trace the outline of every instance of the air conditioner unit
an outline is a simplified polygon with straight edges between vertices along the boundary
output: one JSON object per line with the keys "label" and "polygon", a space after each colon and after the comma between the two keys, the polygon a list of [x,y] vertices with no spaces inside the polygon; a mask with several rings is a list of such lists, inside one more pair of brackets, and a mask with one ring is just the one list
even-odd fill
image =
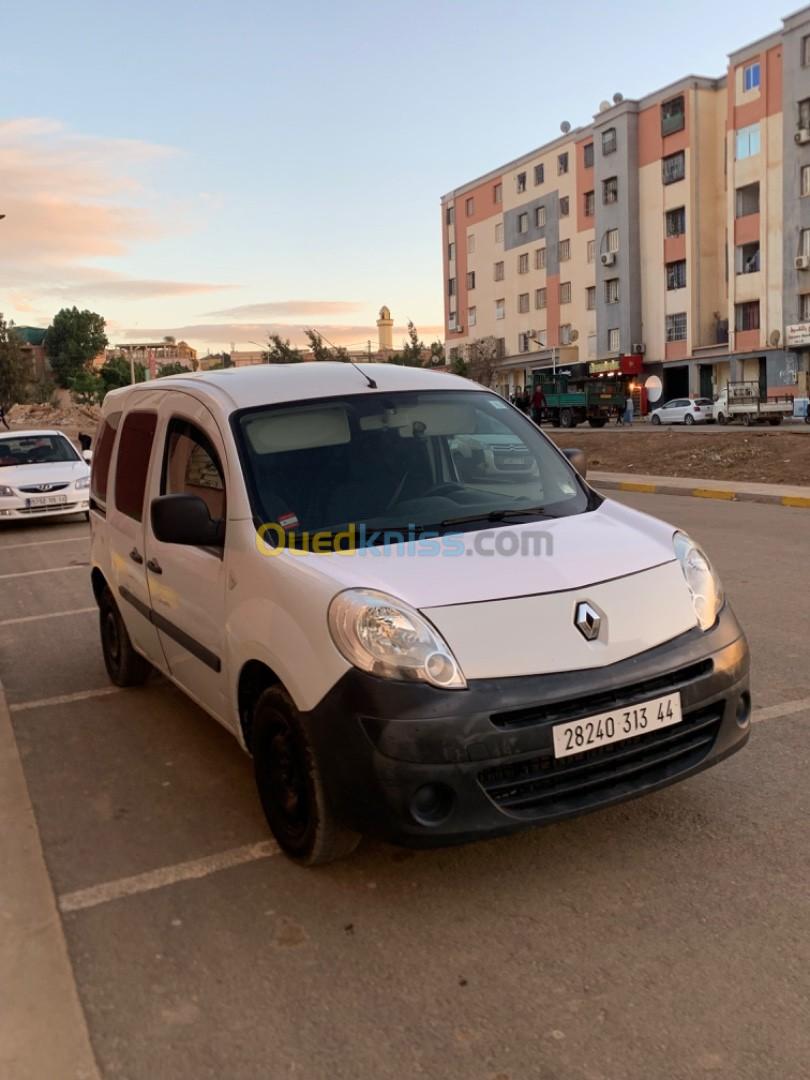
{"label": "air conditioner unit", "polygon": [[616,255],[612,252],[608,252],[601,255],[601,264],[604,266],[614,266],[616,259]]}
{"label": "air conditioner unit", "polygon": [[639,355],[646,353],[646,347],[644,343],[637,343],[632,345],[632,353]]}
{"label": "air conditioner unit", "polygon": [[794,134],[794,140],[797,145],[802,145],[810,143],[810,129],[805,128],[801,128]]}
{"label": "air conditioner unit", "polygon": [[810,268],[810,256],[806,255],[800,255],[795,258],[794,263],[795,270],[806,270]]}
{"label": "air conditioner unit", "polygon": [[528,330],[525,335],[527,339],[532,340],[536,339],[537,334],[537,330]]}

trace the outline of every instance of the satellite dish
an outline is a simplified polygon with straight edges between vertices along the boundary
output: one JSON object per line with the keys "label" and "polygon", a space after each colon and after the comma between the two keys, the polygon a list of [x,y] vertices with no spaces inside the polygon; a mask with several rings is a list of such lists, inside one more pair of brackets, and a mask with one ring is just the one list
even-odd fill
{"label": "satellite dish", "polygon": [[572,329],[570,333],[569,339],[572,343],[578,340],[579,335],[578,330]]}
{"label": "satellite dish", "polygon": [[646,378],[645,387],[647,397],[650,402],[656,402],[661,398],[663,389],[662,382],[658,376],[653,375]]}
{"label": "satellite dish", "polygon": [[616,92],[613,96],[613,103],[617,105],[621,103],[624,99],[622,94],[620,92]]}
{"label": "satellite dish", "polygon": [[563,121],[560,125],[560,129],[563,134],[567,134],[571,129],[571,124],[567,121]]}
{"label": "satellite dish", "polygon": [[773,347],[777,347],[779,344],[781,336],[780,331],[774,329],[769,336],[769,344]]}
{"label": "satellite dish", "polygon": [[599,106],[599,112],[603,112],[611,108],[610,104],[607,100],[603,100]]}

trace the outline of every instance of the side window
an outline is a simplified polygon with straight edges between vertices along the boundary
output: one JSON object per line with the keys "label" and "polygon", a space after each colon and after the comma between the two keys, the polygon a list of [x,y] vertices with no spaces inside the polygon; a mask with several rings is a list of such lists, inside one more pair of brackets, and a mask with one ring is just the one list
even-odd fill
{"label": "side window", "polygon": [[145,490],[148,468],[157,420],[156,414],[149,412],[132,412],[126,416],[119,440],[115,479],[115,503],[116,509],[137,521],[142,521]]}
{"label": "side window", "polygon": [[171,419],[167,431],[161,486],[161,494],[185,494],[194,495],[206,501],[212,520],[226,520],[226,493],[223,472],[218,455],[207,436],[198,428],[185,420]]}
{"label": "side window", "polygon": [[120,423],[121,411],[109,415],[100,422],[93,455],[91,469],[91,497],[97,508],[103,511],[105,510],[111,459],[116,433]]}

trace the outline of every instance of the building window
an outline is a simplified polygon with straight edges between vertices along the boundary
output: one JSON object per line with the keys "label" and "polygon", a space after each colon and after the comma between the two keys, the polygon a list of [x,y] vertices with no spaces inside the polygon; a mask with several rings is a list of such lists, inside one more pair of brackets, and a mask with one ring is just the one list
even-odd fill
{"label": "building window", "polygon": [[584,210],[585,216],[590,217],[594,216],[595,212],[595,191],[590,191],[585,193],[584,198]]}
{"label": "building window", "polygon": [[680,260],[666,264],[666,286],[669,291],[680,289],[686,287],[686,260]]}
{"label": "building window", "polygon": [[667,237],[671,237],[683,235],[685,231],[686,220],[684,207],[680,207],[666,212],[665,217],[665,232]]}
{"label": "building window", "polygon": [[806,293],[799,296],[799,321],[806,322],[810,321],[810,293]]}
{"label": "building window", "polygon": [[594,142],[586,143],[583,149],[583,162],[585,168],[591,168],[594,164]]}
{"label": "building window", "polygon": [[529,270],[529,258],[528,253],[521,253],[518,258],[518,274],[526,274]]}
{"label": "building window", "polygon": [[449,278],[448,283],[448,296],[456,296],[456,278]]}
{"label": "building window", "polygon": [[607,155],[616,151],[617,147],[617,134],[615,128],[607,128],[602,134],[602,154]]}
{"label": "building window", "polygon": [[546,206],[541,206],[536,208],[535,213],[535,226],[542,229],[546,224]]}
{"label": "building window", "polygon": [[737,160],[741,160],[756,155],[760,152],[760,125],[757,123],[740,129],[736,132],[735,149],[735,155]]}
{"label": "building window", "polygon": [[455,219],[454,206],[448,206],[446,210],[446,222],[447,226],[453,226]]}
{"label": "building window", "polygon": [[759,183],[757,182],[736,189],[735,198],[735,216],[738,218],[759,213],[760,208],[759,195]]}
{"label": "building window", "polygon": [[530,344],[530,340],[528,333],[522,331],[518,336],[518,351],[521,353],[525,353],[529,351]]}
{"label": "building window", "polygon": [[618,202],[618,177],[612,177],[604,180],[602,185],[603,193],[603,203],[606,205]]}
{"label": "building window", "polygon": [[587,249],[586,258],[588,263],[593,263],[595,259],[595,239],[591,239],[587,241]]}
{"label": "building window", "polygon": [[529,220],[528,213],[523,212],[518,215],[517,224],[518,222],[518,233],[523,234],[527,233],[529,228]]}
{"label": "building window", "polygon": [[475,327],[477,320],[477,310],[475,306],[473,306],[468,308],[468,327]]}
{"label": "building window", "polygon": [[499,222],[495,224],[495,243],[503,243],[504,235],[504,227],[503,222]]}
{"label": "building window", "polygon": [[737,275],[759,272],[760,268],[760,245],[759,241],[749,243],[737,246],[735,250],[735,271]]}
{"label": "building window", "polygon": [[500,320],[504,319],[505,315],[505,299],[497,299],[495,302],[495,316],[496,320]]}
{"label": "building window", "polygon": [[541,309],[545,309],[547,305],[547,292],[546,288],[539,288],[535,290],[535,308],[539,310]]}
{"label": "building window", "polygon": [[610,328],[608,331],[608,351],[617,353],[620,352],[620,328]]}
{"label": "building window", "polygon": [[613,253],[619,252],[619,230],[614,228],[607,231],[606,235],[607,251]]}
{"label": "building window", "polygon": [[610,278],[605,281],[604,285],[605,303],[610,304],[618,303],[620,298],[619,283],[619,278]]}
{"label": "building window", "polygon": [[516,177],[516,187],[518,193],[522,193],[526,191],[526,171],[518,173]]}
{"label": "building window", "polygon": [[448,261],[452,262],[455,258],[455,243],[449,242],[447,251]]}
{"label": "building window", "polygon": [[500,205],[502,202],[502,182],[498,182],[493,185],[493,203]]}
{"label": "building window", "polygon": [[801,49],[801,62],[802,66],[810,66],[810,35],[806,35],[802,38]]}
{"label": "building window", "polygon": [[569,215],[570,211],[570,200],[568,196],[559,198],[559,207],[560,217],[565,217]]}
{"label": "building window", "polygon": [[810,99],[804,99],[798,103],[798,127],[805,130],[810,129]]}
{"label": "building window", "polygon": [[468,290],[474,290],[475,288],[476,280],[475,271],[469,271],[466,276],[466,284]]}
{"label": "building window", "polygon": [[558,247],[558,258],[560,262],[566,261],[570,260],[570,239],[560,240]]}
{"label": "building window", "polygon": [[494,264],[494,281],[500,281],[504,280],[504,261],[499,261]]}
{"label": "building window", "polygon": [[559,298],[561,304],[566,304],[571,302],[571,282],[561,282],[559,288]]}
{"label": "building window", "polygon": [[568,173],[569,167],[569,157],[567,151],[558,155],[557,161],[558,165],[558,175],[563,175]]}
{"label": "building window", "polygon": [[735,331],[740,332],[760,329],[760,305],[758,300],[741,303],[735,305]]}
{"label": "building window", "polygon": [[683,130],[685,126],[685,103],[683,95],[677,97],[663,103],[661,107],[661,134],[664,136]]}
{"label": "building window", "polygon": [[472,234],[468,234],[467,241],[467,250],[468,254],[473,254],[475,251],[475,234],[470,233]]}
{"label": "building window", "polygon": [[684,179],[685,173],[685,153],[681,150],[680,152],[667,156],[662,159],[662,178],[665,185],[671,184]]}
{"label": "building window", "polygon": [[544,164],[536,164],[534,168],[534,186],[541,186],[544,182]]}
{"label": "building window", "polygon": [[757,61],[745,66],[743,70],[743,91],[746,92],[760,88],[760,63]]}
{"label": "building window", "polygon": [[571,343],[572,324],[561,324],[559,328],[559,340],[561,345],[570,345]]}
{"label": "building window", "polygon": [[805,165],[801,167],[800,182],[801,180],[800,189],[801,195],[802,197],[810,195],[810,165]]}
{"label": "building window", "polygon": [[535,257],[534,261],[535,269],[542,270],[546,268],[546,247],[535,249]]}
{"label": "building window", "polygon": [[666,342],[686,340],[687,332],[687,316],[685,312],[666,316]]}
{"label": "building window", "polygon": [[448,316],[448,327],[450,331],[455,331],[457,328],[457,313],[451,309]]}
{"label": "building window", "polygon": [[518,313],[523,314],[528,313],[530,309],[529,300],[529,293],[523,293],[518,295]]}
{"label": "building window", "polygon": [[810,256],[810,228],[804,228],[800,230],[800,238],[799,254],[807,256]]}
{"label": "building window", "polygon": [[591,286],[586,288],[586,306],[587,310],[595,310],[596,304],[596,286]]}
{"label": "building window", "polygon": [[465,204],[465,213],[467,217],[473,216],[475,210],[475,206],[474,197],[467,197]]}

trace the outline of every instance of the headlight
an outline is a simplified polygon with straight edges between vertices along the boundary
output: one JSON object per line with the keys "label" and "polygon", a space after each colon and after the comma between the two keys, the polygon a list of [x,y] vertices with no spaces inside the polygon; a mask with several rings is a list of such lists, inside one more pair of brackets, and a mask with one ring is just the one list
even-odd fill
{"label": "headlight", "polygon": [[684,533],[676,532],[673,537],[674,551],[681,565],[691,596],[698,623],[702,630],[707,630],[713,626],[724,602],[724,594],[721,582],[703,551]]}
{"label": "headlight", "polygon": [[328,613],[328,624],[333,641],[344,658],[356,667],[381,677],[426,682],[442,689],[465,689],[467,684],[456,659],[436,629],[414,609],[402,601],[379,591],[355,589],[340,593],[331,602]]}
{"label": "headlight", "polygon": [[4,485],[0,485],[0,497],[14,497],[14,492],[12,488]]}
{"label": "headlight", "polygon": [[89,488],[90,484],[90,476],[88,476],[81,478],[75,482],[75,489],[85,489]]}

